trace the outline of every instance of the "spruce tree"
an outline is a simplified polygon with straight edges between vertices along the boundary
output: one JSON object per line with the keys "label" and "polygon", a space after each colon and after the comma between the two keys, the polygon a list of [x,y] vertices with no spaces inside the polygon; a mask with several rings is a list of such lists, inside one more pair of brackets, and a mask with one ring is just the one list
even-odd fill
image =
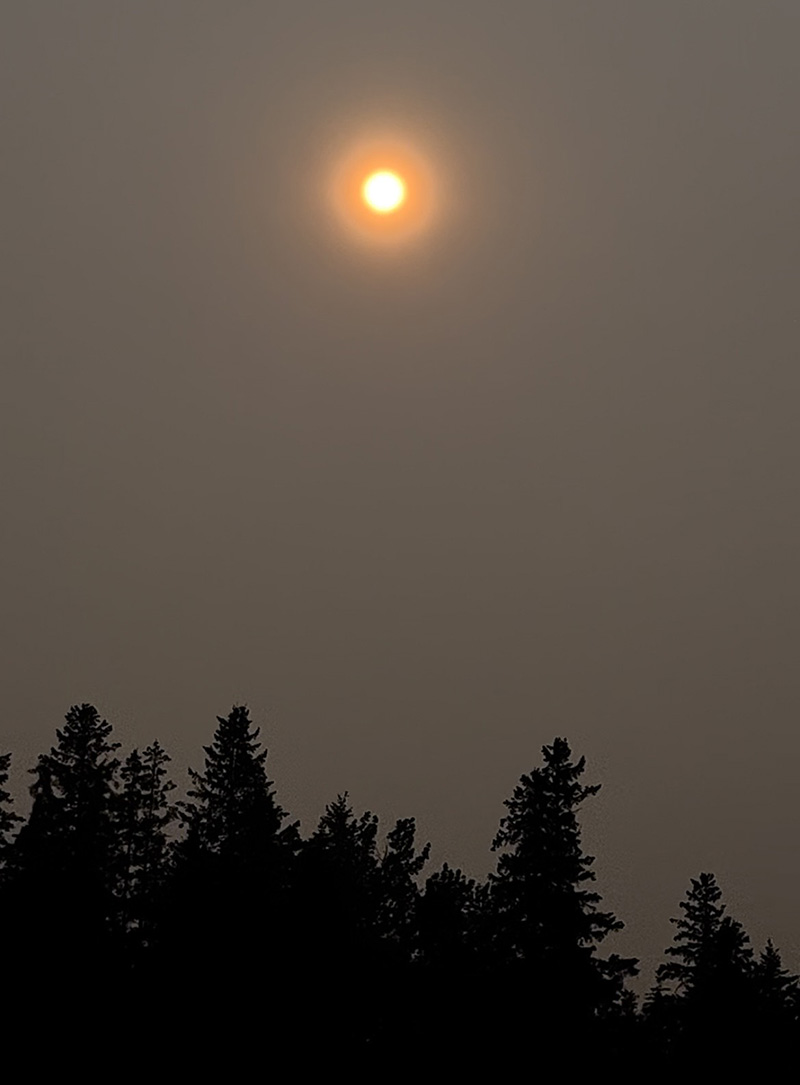
{"label": "spruce tree", "polygon": [[173,848],[173,869],[163,921],[164,940],[175,971],[185,977],[191,993],[183,1005],[188,1027],[201,1027],[216,1038],[222,1058],[229,1030],[243,1027],[243,1022],[269,1017],[276,1022],[281,1000],[275,990],[268,999],[254,1000],[251,995],[252,978],[261,970],[268,971],[275,985],[286,983],[291,941],[286,925],[291,921],[288,896],[294,855],[298,845],[297,824],[283,825],[287,815],[278,803],[266,770],[267,749],[260,749],[259,730],[252,725],[246,706],[234,706],[227,717],[219,717],[212,742],[205,748],[204,771],[190,770],[191,785],[187,801],[179,804],[179,816],[186,834]]}
{"label": "spruce tree", "polygon": [[417,850],[415,818],[399,819],[387,834],[385,844],[380,855],[378,870],[376,932],[380,941],[377,947],[380,987],[382,991],[381,1012],[376,1017],[370,1044],[385,1057],[396,1051],[398,1035],[405,1037],[403,1054],[406,1060],[424,1039],[419,1012],[420,990],[414,959],[417,948],[418,910],[421,893],[417,880],[429,856],[430,843]]}
{"label": "spruce tree", "polygon": [[32,773],[36,779],[30,788],[33,800],[30,818],[17,837],[18,860],[24,873],[49,885],[61,908],[73,908],[72,920],[81,928],[87,923],[103,923],[109,918],[108,907],[115,841],[116,777],[119,761],[114,755],[120,743],[110,741],[111,727],[89,703],[69,709],[64,727],[57,730],[57,743],[48,754],[40,755]]}
{"label": "spruce tree", "polygon": [[683,915],[670,921],[677,927],[673,945],[664,951],[672,960],[660,964],[656,974],[658,999],[651,999],[650,1012],[653,1026],[664,1032],[663,1021],[667,1024],[667,1047],[673,1059],[685,1065],[689,1059],[722,1059],[728,1057],[730,1040],[736,1036],[741,1046],[734,1056],[737,1061],[746,1056],[744,1045],[754,1010],[753,956],[748,937],[740,923],[727,914],[721,890],[713,874],[701,873],[698,879],[691,879],[691,886],[680,906]]}
{"label": "spruce tree", "polygon": [[272,782],[267,778],[265,766],[268,750],[260,750],[259,729],[252,726],[246,706],[235,706],[226,718],[217,717],[218,725],[211,744],[205,747],[205,772],[189,769],[193,786],[188,792],[190,801],[180,804],[181,819],[187,830],[188,850],[216,857],[229,869],[256,869],[263,873],[270,866],[274,867],[283,848],[296,846],[297,824],[282,827],[287,815],[276,800]]}
{"label": "spruce tree", "polygon": [[364,939],[377,936],[380,895],[379,857],[377,848],[378,817],[368,811],[356,818],[346,791],[327,806],[315,831],[305,845],[303,851],[304,891],[314,898],[317,926],[324,939],[330,939],[327,949],[337,955],[346,946],[359,947]]}
{"label": "spruce tree", "polygon": [[780,953],[769,939],[754,966],[754,978],[756,1009],[752,1026],[764,1051],[772,1051],[774,1058],[785,1057],[797,1050],[800,1039],[800,983],[797,976],[784,969]]}
{"label": "spruce tree", "polygon": [[543,1032],[576,1027],[588,1030],[590,1021],[608,1011],[610,1005],[619,1000],[622,979],[636,973],[636,961],[614,957],[601,962],[594,956],[599,942],[624,926],[612,913],[599,910],[600,895],[586,886],[594,880],[593,859],[582,850],[578,811],[585,800],[599,792],[600,785],[584,785],[579,781],[585,770],[585,758],[573,762],[570,748],[565,739],[556,738],[551,746],[543,747],[543,766],[522,777],[506,805],[508,813],[502,820],[492,848],[501,852],[495,873],[489,874],[496,968],[500,968],[507,1002],[502,1028],[521,1035],[524,1018],[540,1022]]}
{"label": "spruce tree", "polygon": [[443,1060],[450,1073],[474,1073],[480,1048],[487,1037],[485,1006],[488,991],[482,952],[485,940],[485,886],[446,864],[427,878],[417,906],[418,926],[415,968],[417,975],[415,1010],[424,1028],[425,1048],[438,1061]]}
{"label": "spruce tree", "polygon": [[666,949],[666,954],[674,959],[658,966],[657,981],[671,983],[676,994],[683,997],[711,1001],[720,988],[733,979],[750,974],[753,951],[748,947],[749,939],[740,924],[725,914],[726,906],[722,901],[722,892],[712,873],[701,873],[698,879],[693,879],[685,900],[679,903],[684,916],[670,920],[677,927],[673,945]]}
{"label": "spruce tree", "polygon": [[339,1058],[361,1060],[383,1030],[385,987],[379,918],[382,892],[378,843],[378,817],[368,811],[356,817],[346,791],[328,804],[312,836],[305,842],[300,858],[297,886],[297,912],[300,923],[296,946],[298,964],[297,975],[302,988],[330,992],[328,1000],[315,1021],[315,1032],[321,1044]]}
{"label": "spruce tree", "polygon": [[23,991],[32,987],[44,1006],[45,997],[57,998],[58,984],[41,989],[40,977],[47,973],[63,977],[70,995],[59,1012],[62,1016],[78,1012],[82,999],[92,999],[96,1011],[112,1002],[109,989],[101,990],[114,979],[112,925],[114,912],[113,887],[117,758],[113,755],[120,744],[111,741],[111,725],[102,719],[92,704],[72,706],[50,752],[40,756],[32,773],[35,778],[30,790],[34,799],[30,815],[14,842],[12,858],[13,880],[9,896],[14,915],[17,980]]}
{"label": "spruce tree", "polygon": [[378,925],[382,936],[404,960],[410,961],[416,939],[417,913],[420,891],[417,880],[430,855],[430,843],[426,843],[419,852],[415,845],[416,827],[414,818],[398,819],[393,829],[387,834],[385,847],[379,865],[380,899]]}
{"label": "spruce tree", "polygon": [[441,869],[431,874],[427,879],[418,906],[418,953],[420,963],[427,969],[438,969],[444,972],[462,972],[476,955],[475,920],[479,910],[477,884],[459,869],[453,869],[445,862]]}
{"label": "spruce tree", "polygon": [[155,935],[157,910],[168,872],[169,846],[168,828],[178,815],[169,795],[176,785],[167,777],[169,757],[157,741],[140,753],[138,749],[132,750],[120,768],[121,787],[117,815],[117,853],[118,863],[116,887],[118,901],[120,929],[135,957],[149,946]]}
{"label": "spruce tree", "polygon": [[764,1011],[771,1016],[792,1018],[796,1016],[798,1008],[798,978],[783,967],[780,953],[769,938],[755,965],[754,975],[759,1001]]}

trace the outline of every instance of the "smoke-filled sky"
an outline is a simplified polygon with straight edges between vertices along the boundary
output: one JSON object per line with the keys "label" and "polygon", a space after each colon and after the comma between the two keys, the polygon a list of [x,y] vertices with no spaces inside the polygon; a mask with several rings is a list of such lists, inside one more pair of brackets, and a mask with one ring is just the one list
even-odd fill
{"label": "smoke-filled sky", "polygon": [[[354,0],[136,0],[10,0],[0,12],[0,192],[1,748],[16,751],[15,790],[23,796],[27,769],[73,703],[94,702],[127,745],[161,738],[182,773],[233,703],[246,703],[264,729],[280,799],[308,829],[339,790],[388,819],[415,814],[435,857],[483,876],[504,799],[556,734],[566,736],[603,789],[587,811],[585,835],[606,901],[628,925],[613,947],[652,964],[673,935],[669,922],[692,876],[711,869],[758,947],[768,934],[800,969],[800,736],[800,554],[798,378],[800,8],[795,0],[504,0],[412,0],[394,5]],[[402,244],[366,245],[334,205],[335,179],[367,142],[402,145],[426,170],[437,199],[424,228]]]}

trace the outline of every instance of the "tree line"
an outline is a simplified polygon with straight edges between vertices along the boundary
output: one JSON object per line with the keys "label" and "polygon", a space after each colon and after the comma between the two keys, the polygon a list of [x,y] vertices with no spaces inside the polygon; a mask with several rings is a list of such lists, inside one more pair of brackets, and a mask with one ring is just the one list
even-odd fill
{"label": "tree line", "polygon": [[266,768],[267,753],[245,706],[220,717],[201,769],[190,769],[191,785],[182,799],[169,775],[170,758],[158,742],[120,757],[111,726],[90,703],[71,707],[51,749],[30,769],[32,804],[27,819],[16,813],[7,785],[11,755],[0,755],[0,1025],[8,1035],[0,1050],[31,1052],[22,1037],[36,1027],[57,1067],[92,1056],[155,1072],[169,1063],[204,1071],[271,1060],[274,1073],[289,1058],[295,1066],[360,1067],[383,1074],[425,1067],[464,1074],[527,1069],[571,1074],[772,1068],[796,1051],[800,1037],[800,986],[770,941],[757,953],[740,923],[729,915],[713,873],[691,879],[653,988],[641,999],[629,988],[638,960],[603,953],[604,939],[624,926],[594,890],[594,859],[582,850],[579,810],[601,787],[582,783],[585,766],[562,737],[542,749],[542,763],[519,778],[492,845],[496,866],[483,882],[447,865],[427,873],[430,845],[418,845],[414,818],[400,819],[382,836],[377,815],[356,812],[346,792],[331,802],[308,837],[280,805]]}

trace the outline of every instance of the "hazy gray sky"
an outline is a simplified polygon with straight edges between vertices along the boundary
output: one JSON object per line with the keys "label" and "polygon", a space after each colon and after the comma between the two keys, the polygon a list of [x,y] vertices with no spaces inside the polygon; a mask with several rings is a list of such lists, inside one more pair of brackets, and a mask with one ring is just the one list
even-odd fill
{"label": "hazy gray sky", "polygon": [[[795,0],[566,0],[253,3],[242,0],[7,0],[0,12],[2,363],[0,438],[2,712],[0,746],[17,752],[16,787],[73,702],[95,702],[127,744],[159,737],[182,766],[199,761],[217,715],[244,701],[264,727],[280,798],[308,828],[338,790],[388,819],[415,814],[435,856],[483,875],[504,799],[555,735],[565,735],[605,787],[587,815],[586,842],[597,853],[601,890],[628,925],[617,946],[654,963],[690,877],[710,868],[758,945],[769,933],[800,969],[800,805],[798,801],[800,597],[798,362],[800,7]],[[441,221],[416,245],[375,255],[332,224],[323,196],[330,172],[362,133],[385,130],[416,141],[447,195]]]}

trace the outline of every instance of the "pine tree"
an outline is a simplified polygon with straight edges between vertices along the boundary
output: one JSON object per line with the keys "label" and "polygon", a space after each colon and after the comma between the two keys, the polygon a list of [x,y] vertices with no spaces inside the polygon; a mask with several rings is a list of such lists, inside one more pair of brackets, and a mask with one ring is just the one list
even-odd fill
{"label": "pine tree", "polygon": [[796,1015],[798,1007],[798,977],[789,973],[783,966],[780,953],[769,938],[755,966],[755,980],[760,1004],[769,1015],[792,1017]]}
{"label": "pine tree", "polygon": [[410,960],[414,947],[417,923],[417,909],[420,893],[417,879],[429,857],[430,843],[425,844],[418,853],[415,844],[416,826],[414,818],[399,819],[394,828],[387,834],[386,843],[379,865],[380,899],[378,926],[382,937],[393,946],[404,959]]}
{"label": "pine tree", "polygon": [[614,957],[601,963],[593,956],[600,941],[624,926],[612,913],[599,910],[600,895],[585,886],[596,878],[591,868],[595,859],[583,853],[577,812],[584,801],[598,792],[601,785],[586,786],[579,782],[586,766],[584,757],[573,763],[569,744],[559,737],[543,749],[544,765],[523,776],[506,805],[508,813],[502,820],[492,848],[503,852],[489,881],[495,930],[494,951],[511,996],[502,1027],[520,1031],[521,1019],[531,1015],[547,1030],[577,1026],[588,1028],[588,1022],[620,998],[621,979],[636,972],[636,961]]}
{"label": "pine tree", "polygon": [[[234,706],[227,717],[220,717],[211,744],[205,747],[204,771],[190,770],[192,785],[186,802],[178,804],[180,820],[187,833],[173,848],[173,871],[163,915],[163,938],[172,970],[183,977],[190,991],[182,1006],[187,1027],[201,1028],[216,1041],[221,1058],[231,1033],[267,1016],[275,1020],[281,1009],[278,988],[288,981],[291,939],[287,926],[291,921],[289,891],[294,856],[299,843],[297,824],[283,825],[287,815],[278,803],[266,770],[267,749],[260,750],[259,729],[252,725],[246,706]],[[251,996],[252,977],[267,971],[273,981],[271,994],[255,1001]]]}
{"label": "pine tree", "polygon": [[[19,833],[12,848],[13,879],[9,895],[16,935],[14,972],[23,997],[35,997],[45,1013],[46,999],[56,999],[63,981],[71,995],[58,1010],[61,1019],[80,1012],[82,1000],[93,1000],[95,1014],[113,1002],[109,989],[102,989],[114,979],[114,960],[111,933],[113,914],[114,826],[117,760],[114,753],[120,744],[110,741],[111,727],[90,703],[71,707],[49,754],[41,754],[33,770],[31,814]],[[42,986],[41,976],[59,976],[61,981]]]}
{"label": "pine tree", "polygon": [[752,1027],[762,1049],[771,1051],[775,1060],[795,1052],[800,1041],[800,980],[783,967],[780,953],[769,939],[754,966],[754,978],[756,1007]]}
{"label": "pine tree", "polygon": [[335,943],[339,948],[346,944],[357,945],[364,937],[376,935],[380,893],[379,858],[377,845],[378,817],[368,811],[356,818],[346,792],[327,806],[315,831],[304,847],[303,863],[306,889],[315,886],[321,908],[316,921],[326,933],[336,930]]}
{"label": "pine tree", "polygon": [[320,1044],[339,1058],[360,1060],[375,1043],[385,1018],[383,1003],[385,991],[379,920],[382,894],[377,816],[368,811],[356,817],[346,791],[328,804],[313,834],[304,844],[300,858],[296,894],[299,923],[296,945],[300,983],[304,988],[332,993],[314,1025]]}
{"label": "pine tree", "polygon": [[446,864],[427,878],[417,906],[418,945],[415,966],[417,977],[414,1006],[423,1028],[424,1042],[428,1055],[447,1069],[448,1074],[474,1074],[481,1046],[489,1039],[488,1047],[495,1047],[494,1038],[487,1037],[486,1003],[491,994],[484,969],[485,961],[483,952],[486,934],[486,887]]}
{"label": "pine tree", "polygon": [[[670,920],[676,927],[674,944],[665,950],[673,960],[660,964],[656,974],[660,999],[650,1008],[653,1025],[658,1026],[657,1013],[661,1013],[669,1023],[667,1045],[673,1058],[684,1063],[689,1059],[721,1058],[731,1037],[741,1029],[746,1029],[754,1011],[753,958],[748,937],[740,923],[727,915],[720,888],[713,874],[701,873],[698,879],[691,879],[691,886],[680,906],[683,916]],[[744,1057],[741,1050],[736,1057]]]}
{"label": "pine tree", "polygon": [[122,785],[117,812],[117,844],[118,866],[116,890],[119,903],[119,920],[122,933],[131,942],[133,951],[145,949],[151,942],[155,934],[157,906],[168,875],[169,844],[168,829],[178,814],[168,795],[176,786],[167,776],[167,767],[170,759],[157,740],[141,753],[135,748],[127,757],[120,770]]}
{"label": "pine tree", "polygon": [[175,850],[178,877],[188,882],[202,878],[209,905],[214,898],[219,906],[222,901],[257,904],[267,909],[286,888],[292,856],[299,846],[297,823],[283,826],[287,814],[278,803],[265,767],[268,751],[260,748],[259,729],[252,726],[246,706],[234,706],[228,716],[217,718],[218,725],[211,744],[205,747],[205,771],[189,770],[192,787],[188,792],[189,801],[178,804],[179,818],[187,833]]}
{"label": "pine tree", "polygon": [[418,906],[419,960],[427,968],[437,968],[445,972],[462,972],[475,957],[478,943],[475,934],[476,918],[480,909],[477,884],[459,869],[454,869],[444,862],[442,869],[431,874],[427,879]]}
{"label": "pine tree", "polygon": [[708,999],[717,994],[717,989],[737,978],[749,974],[752,958],[748,937],[739,923],[725,914],[726,905],[721,902],[722,893],[713,874],[702,872],[698,879],[693,879],[685,901],[680,902],[683,917],[671,920],[676,927],[675,944],[666,949],[666,954],[676,959],[658,966],[657,981],[673,983],[676,993],[682,996]]}
{"label": "pine tree", "polygon": [[420,890],[417,880],[429,856],[430,844],[425,844],[418,852],[415,844],[416,826],[414,818],[399,819],[387,834],[377,867],[377,910],[375,918],[376,947],[375,958],[381,994],[380,1011],[375,1016],[370,1043],[376,1055],[397,1057],[397,1036],[405,1036],[403,1057],[406,1061],[421,1041],[419,1008],[420,990],[413,961],[417,945],[418,913]]}
{"label": "pine tree", "polygon": [[260,750],[259,728],[253,728],[247,707],[235,706],[226,718],[218,717],[218,726],[211,744],[205,747],[205,772],[189,769],[193,787],[187,793],[191,801],[180,805],[181,819],[187,830],[189,849],[220,858],[228,868],[265,870],[265,865],[274,865],[281,848],[296,846],[297,825],[282,827],[287,814],[277,802],[265,769],[268,750]]}
{"label": "pine tree", "polygon": [[30,789],[34,800],[30,817],[17,838],[17,850],[21,867],[33,876],[45,879],[58,898],[60,907],[74,909],[73,921],[80,927],[86,922],[96,923],[107,919],[107,897],[112,867],[117,770],[120,762],[113,755],[120,743],[109,741],[112,729],[92,705],[85,704],[70,708],[63,728],[57,730],[57,743],[48,754],[40,755],[36,767],[30,771],[36,778]]}

